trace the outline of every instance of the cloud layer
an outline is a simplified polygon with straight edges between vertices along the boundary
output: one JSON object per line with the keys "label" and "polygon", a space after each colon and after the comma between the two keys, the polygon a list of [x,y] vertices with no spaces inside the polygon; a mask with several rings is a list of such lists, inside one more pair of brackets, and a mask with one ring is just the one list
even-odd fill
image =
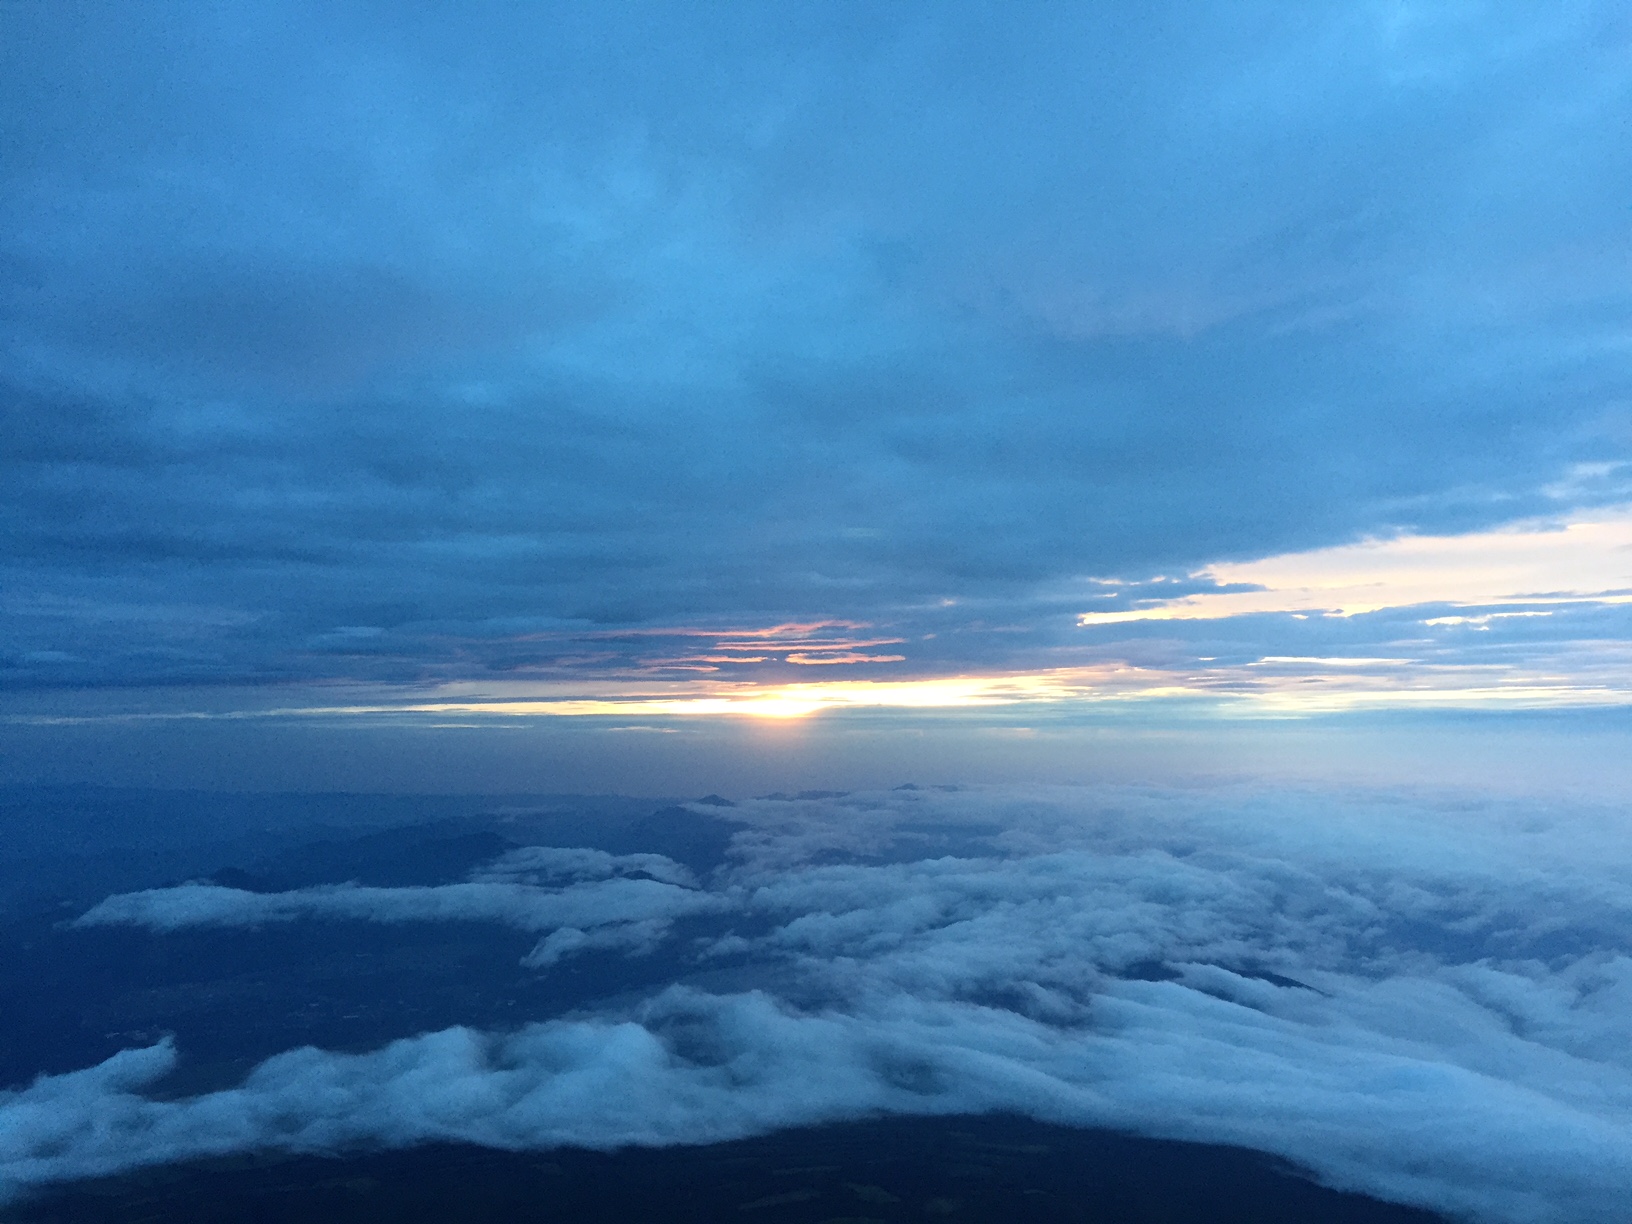
{"label": "cloud layer", "polygon": [[[813,669],[937,673],[1017,665],[1078,645],[1076,578],[1141,578],[1404,529],[1449,532],[1626,499],[1625,232],[1628,28],[1615,5],[1586,2],[1432,10],[1353,4],[1307,12],[1228,4],[1092,8],[954,3],[924,14],[856,6],[723,8],[471,5],[454,21],[366,6],[243,3],[212,10],[132,10],[94,23],[63,6],[6,6],[0,114],[9,153],[0,172],[1,679],[18,688],[196,681],[794,675]],[[737,652],[742,630],[826,622],[830,629]]]}
{"label": "cloud layer", "polygon": [[[1632,888],[1626,884],[1624,813],[1336,792],[1040,790],[898,793],[743,804],[731,861],[702,893],[639,879],[567,884],[522,921],[559,923],[529,958],[543,971],[565,953],[649,953],[665,942],[677,961],[675,985],[635,1006],[542,1021],[505,1035],[448,1029],[357,1056],[302,1049],[271,1059],[236,1089],[165,1102],[141,1095],[178,1057],[168,1045],[123,1054],[95,1069],[40,1081],[5,1098],[0,1170],[12,1186],[264,1144],[310,1150],[449,1137],[509,1147],[692,1142],[877,1111],[941,1113],[1009,1108],[1047,1119],[1252,1146],[1296,1160],[1330,1182],[1486,1221],[1616,1221],[1632,1188],[1632,1059]],[[335,916],[423,920],[433,913],[515,922],[492,909],[451,910],[474,887],[547,888],[486,883],[428,889],[312,890],[266,897],[194,886],[109,899],[85,920],[172,927]],[[716,908],[728,924],[675,942],[651,906],[659,888]],[[585,887],[597,889],[593,923],[579,916]]]}

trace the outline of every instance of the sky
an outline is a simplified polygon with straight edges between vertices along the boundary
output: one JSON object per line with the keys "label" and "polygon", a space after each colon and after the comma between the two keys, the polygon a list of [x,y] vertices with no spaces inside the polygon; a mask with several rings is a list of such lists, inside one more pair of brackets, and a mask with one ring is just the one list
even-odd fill
{"label": "sky", "polygon": [[[75,898],[54,897],[30,935],[84,964],[232,967],[268,930],[477,930],[503,989],[546,1001],[506,1019],[453,991],[436,1028],[398,1007],[378,1029],[305,1030],[291,978],[265,1009],[283,1044],[234,1050],[241,1082],[181,1090],[164,1077],[254,1027],[194,1023],[213,988],[172,989],[169,1035],[122,1020],[28,1083],[0,1087],[0,1192],[225,1152],[462,1141],[522,1149],[725,1139],[872,1114],[1016,1112],[1053,1122],[1252,1147],[1325,1183],[1499,1224],[1622,1220],[1632,1185],[1626,796],[1632,793],[1632,13],[1623,3],[0,3],[0,810],[54,854]],[[402,812],[371,792],[443,792],[507,850],[469,871],[382,885],[238,874],[180,880],[143,853],[341,837],[311,812]],[[700,867],[600,830],[563,848],[518,823],[531,796],[670,796],[651,828],[707,826],[720,854]],[[219,805],[176,791],[359,792]],[[170,788],[147,798],[30,791],[22,783]],[[2,838],[9,881],[47,862],[46,850]]]}
{"label": "sky", "polygon": [[[374,5],[0,5],[0,514],[0,687],[10,779],[389,787],[400,759],[432,754],[534,785],[566,768],[577,785],[610,790],[631,768],[661,790],[730,769],[744,720],[860,725],[949,743],[975,729],[1077,727],[1055,770],[1088,736],[1183,722],[1197,744],[1225,725],[1399,715],[1403,738],[1508,711],[1563,742],[1583,720],[1615,732],[1632,700],[1631,21],[1620,4],[662,5]],[[582,724],[518,734],[566,744],[529,774],[512,721]],[[340,735],[356,746],[339,774],[290,744]],[[684,768],[658,766],[664,732],[709,745]],[[841,747],[777,768],[869,772]]]}

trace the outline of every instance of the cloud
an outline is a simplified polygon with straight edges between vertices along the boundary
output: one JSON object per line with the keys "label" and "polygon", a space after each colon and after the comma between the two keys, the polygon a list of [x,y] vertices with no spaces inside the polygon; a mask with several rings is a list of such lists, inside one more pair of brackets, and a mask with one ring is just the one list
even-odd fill
{"label": "cloud", "polygon": [[671,923],[665,919],[645,919],[633,921],[604,923],[587,931],[578,927],[568,926],[557,928],[539,940],[520,963],[526,968],[547,968],[570,956],[589,950],[617,950],[629,955],[644,955],[655,951],[669,935]]}
{"label": "cloud", "polygon": [[[280,893],[258,893],[209,884],[194,883],[109,897],[75,921],[81,927],[128,925],[165,933],[192,927],[249,927],[311,919],[340,919],[381,923],[430,922],[488,922],[531,932],[553,932],[530,955],[528,963],[542,968],[581,948],[618,946],[644,949],[655,945],[674,918],[720,911],[730,906],[729,898],[651,879],[615,879],[550,888],[505,882],[504,878],[533,867],[524,858],[521,867],[503,860],[494,870],[498,878],[439,886],[388,888],[351,885],[322,886]],[[686,870],[670,862],[664,874],[680,877]]]}
{"label": "cloud", "polygon": [[650,853],[617,855],[591,848],[563,848],[544,846],[525,846],[506,853],[491,863],[471,873],[474,881],[498,881],[538,886],[566,881],[600,880],[631,875],[642,875],[662,883],[695,889],[697,882],[690,869],[662,855]]}
{"label": "cloud", "polygon": [[[1550,605],[1632,603],[1632,508],[1617,505],[1568,522],[1522,522],[1491,531],[1439,537],[1409,535],[1251,561],[1213,564],[1190,578],[1225,588],[1145,601],[1139,591],[1128,592],[1140,606],[1120,611],[1082,613],[1077,622],[1086,627],[1144,620],[1205,619],[1283,612],[1344,616],[1424,605],[1446,605],[1480,609],[1529,604],[1531,611],[1495,613],[1485,616],[1546,615]],[[1449,617],[1437,617],[1425,624],[1464,623]]]}
{"label": "cloud", "polygon": [[[876,1111],[940,1113],[1011,1109],[1049,1120],[1251,1146],[1297,1161],[1331,1183],[1483,1220],[1532,1224],[1619,1220],[1632,1180],[1624,1129],[1632,1119],[1632,889],[1625,870],[1626,815],[1618,810],[1326,791],[1035,789],[891,792],[740,803],[730,864],[707,895],[617,877],[528,900],[526,923],[579,905],[599,926],[555,929],[531,955],[540,965],[581,946],[644,951],[677,911],[652,904],[666,890],[712,904],[734,931],[708,936],[686,955],[706,973],[732,964],[740,989],[675,984],[641,1003],[488,1035],[458,1028],[408,1039],[364,1055],[295,1050],[266,1062],[238,1088],[176,1101],[142,1096],[177,1056],[162,1045],[16,1091],[0,1102],[0,1174],[13,1186],[267,1144],[306,1151],[445,1138],[512,1147],[698,1142]],[[401,915],[410,896],[470,897],[446,890],[311,890],[258,901],[200,893],[196,887],[109,899],[95,922],[242,922],[255,913]],[[558,852],[531,852],[551,870],[579,870]]]}
{"label": "cloud", "polygon": [[1628,452],[1621,251],[1629,168],[1620,129],[1627,78],[1621,38],[1593,4],[1489,7],[1431,19],[1349,4],[1294,15],[1223,4],[1060,15],[1048,6],[692,12],[688,7],[561,5],[533,16],[480,5],[455,22],[361,6],[245,4],[234,21],[140,8],[89,29],[60,6],[7,6],[0,112],[11,150],[0,173],[1,509],[0,679],[62,693],[91,686],[625,676],[677,658],[610,631],[862,624],[900,650],[707,651],[772,682],[816,660],[863,675],[1032,668],[1072,637],[1066,585],[1088,574],[1135,578],[1409,530],[1437,536],[1604,501]]}
{"label": "cloud", "polygon": [[520,963],[528,969],[547,969],[572,956],[591,950],[618,950],[627,955],[650,954],[668,938],[674,919],[733,909],[730,896],[701,892],[690,869],[656,853],[617,855],[595,849],[529,846],[510,851],[472,873],[469,883],[412,887],[322,886],[278,893],[259,893],[199,882],[109,897],[75,920],[75,926],[138,926],[161,933],[197,927],[249,927],[300,920],[346,919],[379,923],[430,922],[490,922],[529,932],[546,932]]}

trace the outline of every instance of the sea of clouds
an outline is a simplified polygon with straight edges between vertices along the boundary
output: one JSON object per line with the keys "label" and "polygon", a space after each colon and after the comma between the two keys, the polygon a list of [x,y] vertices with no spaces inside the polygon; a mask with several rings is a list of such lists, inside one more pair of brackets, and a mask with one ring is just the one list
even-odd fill
{"label": "sea of clouds", "polygon": [[238,1087],[177,1100],[143,1095],[185,1056],[168,1041],[0,1095],[0,1187],[7,1190],[190,1157],[268,1147],[305,1151],[457,1139],[508,1148],[695,1143],[868,1114],[1016,1111],[1039,1119],[1253,1147],[1295,1161],[1329,1184],[1490,1222],[1623,1221],[1632,1193],[1632,817],[1612,809],[1433,796],[1246,789],[1015,788],[890,792],[744,802],[726,814],[740,823],[727,862],[704,881],[662,857],[534,847],[514,851],[456,884],[411,888],[320,887],[267,895],[198,883],[107,898],[77,921],[154,931],[328,920],[498,922],[540,936],[523,963],[539,973],[580,954],[673,955],[675,981],[643,998],[491,1033],[453,1027],[357,1054],[298,1048],[263,1062]]}

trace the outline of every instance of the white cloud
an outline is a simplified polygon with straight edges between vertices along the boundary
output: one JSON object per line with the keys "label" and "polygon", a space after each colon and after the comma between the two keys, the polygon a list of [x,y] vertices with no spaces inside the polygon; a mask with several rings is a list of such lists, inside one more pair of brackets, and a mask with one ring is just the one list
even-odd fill
{"label": "white cloud", "polygon": [[654,951],[669,935],[671,923],[663,919],[647,919],[634,921],[609,923],[586,930],[576,927],[561,927],[542,937],[521,963],[526,968],[547,968],[568,957],[587,950],[619,950],[628,955],[643,955]]}
{"label": "white cloud", "polygon": [[[447,1138],[511,1147],[697,1142],[875,1111],[944,1113],[1008,1108],[1046,1119],[1254,1147],[1300,1162],[1329,1182],[1480,1219],[1528,1224],[1622,1221],[1632,1183],[1632,893],[1625,812],[1328,792],[1037,790],[893,793],[739,805],[732,866],[711,894],[618,877],[556,890],[490,883],[417,890],[328,890],[249,900],[195,887],[109,899],[91,915],[167,929],[181,921],[244,922],[252,912],[400,915],[415,894],[416,915],[466,916],[469,889],[512,889],[557,922],[530,956],[541,964],[588,945],[639,952],[665,936],[670,893],[752,919],[703,951],[745,957],[798,995],[712,994],[678,985],[633,1010],[532,1025],[506,1036],[448,1029],[356,1056],[301,1049],[268,1061],[239,1088],[186,1100],[150,1101],[140,1092],[175,1056],[163,1046],[37,1083],[0,1101],[0,1178],[12,1186],[266,1144],[305,1150]],[[540,851],[532,870],[581,870]],[[594,922],[560,919],[574,905]]]}
{"label": "white cloud", "polygon": [[527,845],[507,853],[492,863],[471,873],[471,879],[481,881],[497,881],[542,885],[564,881],[598,880],[640,873],[662,882],[689,888],[696,888],[697,880],[689,869],[662,855],[647,853],[617,855],[591,848],[565,848]]}
{"label": "white cloud", "polygon": [[383,923],[458,921],[497,923],[525,931],[549,931],[564,927],[591,928],[620,923],[666,921],[689,914],[714,912],[731,905],[727,897],[648,879],[615,878],[552,889],[526,884],[484,880],[430,887],[379,888],[344,884],[265,894],[208,884],[194,883],[109,897],[75,921],[79,926],[130,925],[161,932],[204,926],[246,927],[305,919],[345,919]]}

